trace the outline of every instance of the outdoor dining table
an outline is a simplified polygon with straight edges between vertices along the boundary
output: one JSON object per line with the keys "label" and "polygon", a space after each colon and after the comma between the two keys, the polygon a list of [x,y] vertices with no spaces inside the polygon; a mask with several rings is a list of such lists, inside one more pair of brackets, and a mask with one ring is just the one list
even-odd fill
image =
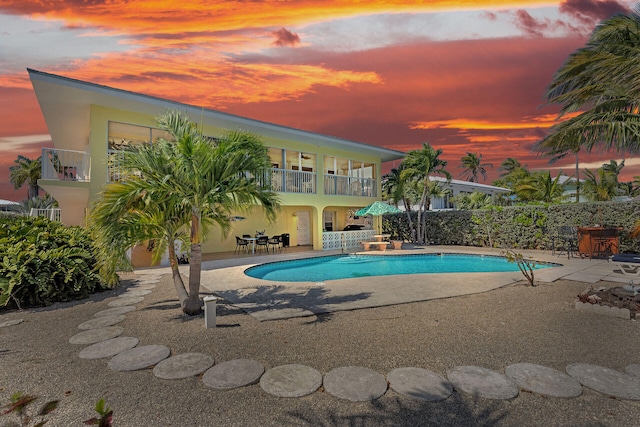
{"label": "outdoor dining table", "polygon": [[251,242],[252,246],[252,254],[255,254],[255,249],[257,238],[255,237],[243,237],[243,240],[250,242]]}
{"label": "outdoor dining table", "polygon": [[377,234],[379,235],[374,235],[374,239],[375,238],[377,242],[381,242],[385,239],[388,239],[390,236],[390,234]]}

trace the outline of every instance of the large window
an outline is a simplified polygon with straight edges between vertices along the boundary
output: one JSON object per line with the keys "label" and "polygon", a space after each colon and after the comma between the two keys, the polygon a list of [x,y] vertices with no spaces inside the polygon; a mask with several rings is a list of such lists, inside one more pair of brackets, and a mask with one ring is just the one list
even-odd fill
{"label": "large window", "polygon": [[110,121],[108,124],[108,145],[109,150],[117,150],[129,145],[134,145],[152,142],[157,140],[159,138],[163,138],[169,140],[173,139],[168,133],[159,129],[143,126],[142,126]]}
{"label": "large window", "polygon": [[346,176],[356,178],[375,178],[375,165],[376,164],[357,160],[326,156],[324,158],[324,174]]}

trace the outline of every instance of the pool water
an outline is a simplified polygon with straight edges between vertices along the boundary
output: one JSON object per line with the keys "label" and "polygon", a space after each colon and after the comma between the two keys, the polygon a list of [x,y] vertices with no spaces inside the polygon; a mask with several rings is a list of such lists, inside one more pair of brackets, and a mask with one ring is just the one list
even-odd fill
{"label": "pool water", "polygon": [[[512,272],[519,271],[517,264],[509,262],[504,257],[494,256],[454,254],[416,254],[414,255],[338,255],[268,263],[252,267],[245,270],[245,274],[251,277],[266,280],[288,282],[319,282],[349,278],[406,274],[451,273],[480,272]],[[537,263],[534,268],[544,268],[554,266],[551,264]]]}

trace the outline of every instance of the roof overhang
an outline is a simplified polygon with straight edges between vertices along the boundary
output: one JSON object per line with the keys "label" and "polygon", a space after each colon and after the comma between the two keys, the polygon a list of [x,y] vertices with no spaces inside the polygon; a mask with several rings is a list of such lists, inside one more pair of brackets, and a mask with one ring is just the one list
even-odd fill
{"label": "roof overhang", "polygon": [[155,117],[169,109],[174,109],[185,112],[196,122],[202,121],[208,125],[228,129],[242,129],[267,137],[295,141],[337,150],[354,151],[380,159],[384,162],[402,159],[406,153],[384,148],[255,120],[218,111],[91,83],[30,69],[27,69],[39,103],[53,141],[65,141],[66,148],[82,151],[88,142],[89,134],[91,104],[110,108],[133,111],[150,115]]}

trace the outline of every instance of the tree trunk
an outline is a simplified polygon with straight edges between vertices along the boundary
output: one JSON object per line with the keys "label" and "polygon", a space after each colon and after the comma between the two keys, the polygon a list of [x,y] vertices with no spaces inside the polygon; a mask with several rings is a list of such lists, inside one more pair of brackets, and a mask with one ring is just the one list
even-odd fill
{"label": "tree trunk", "polygon": [[188,294],[185,288],[184,283],[180,274],[173,241],[170,241],[168,245],[168,254],[174,285],[181,307],[184,308],[184,304],[188,297]]}
{"label": "tree trunk", "polygon": [[202,313],[202,302],[199,297],[200,291],[200,287],[201,265],[202,257],[200,241],[200,217],[199,212],[194,212],[192,215],[191,234],[191,255],[189,267],[189,295],[182,308],[184,313],[190,315],[196,315]]}

